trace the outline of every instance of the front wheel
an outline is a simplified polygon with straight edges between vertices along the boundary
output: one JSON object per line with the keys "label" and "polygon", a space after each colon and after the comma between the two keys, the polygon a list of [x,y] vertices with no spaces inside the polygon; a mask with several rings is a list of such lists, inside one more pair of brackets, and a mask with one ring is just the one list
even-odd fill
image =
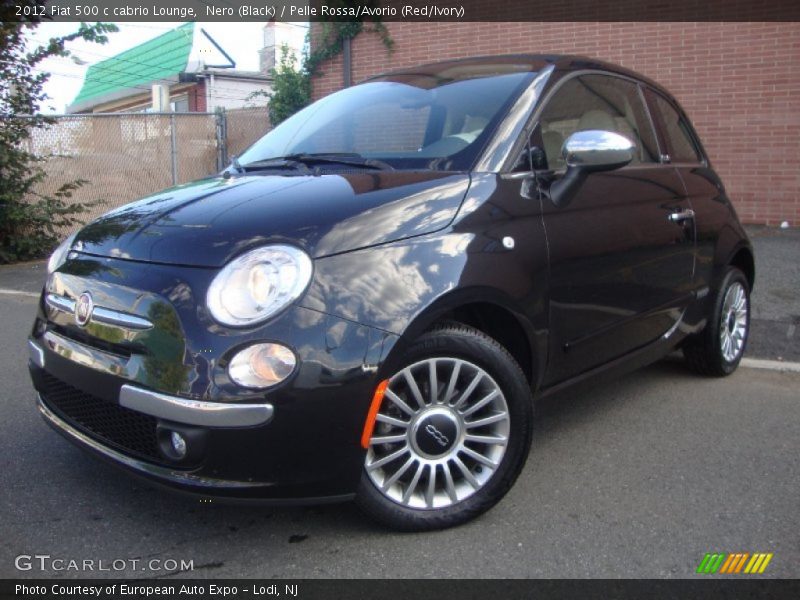
{"label": "front wheel", "polygon": [[750,318],[750,287],[747,279],[742,271],[734,267],[728,267],[714,298],[706,327],[700,334],[688,339],[683,349],[688,365],[697,372],[704,375],[725,376],[736,370],[745,351],[749,332]]}
{"label": "front wheel", "polygon": [[486,511],[502,498],[515,481],[526,459],[531,440],[532,398],[526,378],[510,354],[494,340],[474,329],[460,324],[446,324],[425,333],[406,351],[399,369],[389,379],[375,421],[356,502],[369,516],[395,529],[410,531],[437,529],[460,524]]}

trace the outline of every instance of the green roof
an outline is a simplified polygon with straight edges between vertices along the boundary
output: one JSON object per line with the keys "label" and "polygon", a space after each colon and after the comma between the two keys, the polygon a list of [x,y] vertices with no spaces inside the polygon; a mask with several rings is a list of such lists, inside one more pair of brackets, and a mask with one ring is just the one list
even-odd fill
{"label": "green roof", "polygon": [[185,71],[192,47],[194,23],[190,22],[110,58],[90,66],[87,71],[81,89],[72,104],[82,102],[120,90],[141,86],[145,92],[145,86],[156,80],[168,78]]}

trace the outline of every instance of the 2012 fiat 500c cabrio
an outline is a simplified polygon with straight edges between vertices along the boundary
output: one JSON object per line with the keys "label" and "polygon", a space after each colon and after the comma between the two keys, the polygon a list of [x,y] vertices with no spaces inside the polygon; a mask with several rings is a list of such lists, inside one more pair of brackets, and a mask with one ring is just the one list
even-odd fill
{"label": "2012 fiat 500c cabrio", "polygon": [[418,530],[445,527],[468,520],[493,506],[511,487],[529,454],[535,400],[600,372],[640,366],[681,347],[689,366],[705,375],[724,376],[737,368],[747,341],[754,264],[752,247],[687,115],[661,86],[623,68],[580,57],[515,55],[444,62],[383,75],[326,97],[286,120],[247,150],[219,176],[181,185],[112,211],[81,229],[55,250],[28,345],[39,410],[51,426],[82,447],[150,480],[200,494],[290,503],[354,499],[369,515],[394,528]]}

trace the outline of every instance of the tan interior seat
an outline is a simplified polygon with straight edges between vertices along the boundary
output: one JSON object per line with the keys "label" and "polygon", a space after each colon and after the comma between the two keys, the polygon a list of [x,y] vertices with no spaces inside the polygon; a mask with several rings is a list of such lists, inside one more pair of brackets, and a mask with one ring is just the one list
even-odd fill
{"label": "tan interior seat", "polygon": [[557,131],[552,130],[543,132],[542,137],[545,152],[550,168],[555,168],[555,167],[560,159],[564,140],[563,136]]}
{"label": "tan interior seat", "polygon": [[480,135],[488,124],[489,120],[482,116],[465,115],[464,122],[460,132],[456,136],[470,143],[471,143]]}
{"label": "tan interior seat", "polygon": [[578,124],[577,131],[594,130],[599,130],[615,132],[616,126],[613,118],[605,111],[598,109],[594,109],[583,113]]}

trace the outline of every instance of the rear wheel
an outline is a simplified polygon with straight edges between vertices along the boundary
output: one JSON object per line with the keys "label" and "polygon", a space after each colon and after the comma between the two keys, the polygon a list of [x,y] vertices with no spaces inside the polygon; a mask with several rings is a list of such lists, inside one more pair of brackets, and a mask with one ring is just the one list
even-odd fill
{"label": "rear wheel", "polygon": [[421,336],[407,351],[398,370],[391,376],[378,412],[367,452],[357,503],[370,516],[394,528],[404,530],[426,530],[453,526],[473,518],[492,507],[510,488],[522,468],[530,445],[532,412],[531,392],[522,371],[506,350],[495,341],[477,330],[458,324],[448,324],[434,329]]}
{"label": "rear wheel", "polygon": [[734,267],[728,267],[723,277],[712,304],[708,322],[704,330],[698,335],[688,339],[682,350],[689,366],[700,374],[715,376],[725,376],[736,370],[745,351],[749,332],[750,318],[750,290],[748,280],[742,271]]}

